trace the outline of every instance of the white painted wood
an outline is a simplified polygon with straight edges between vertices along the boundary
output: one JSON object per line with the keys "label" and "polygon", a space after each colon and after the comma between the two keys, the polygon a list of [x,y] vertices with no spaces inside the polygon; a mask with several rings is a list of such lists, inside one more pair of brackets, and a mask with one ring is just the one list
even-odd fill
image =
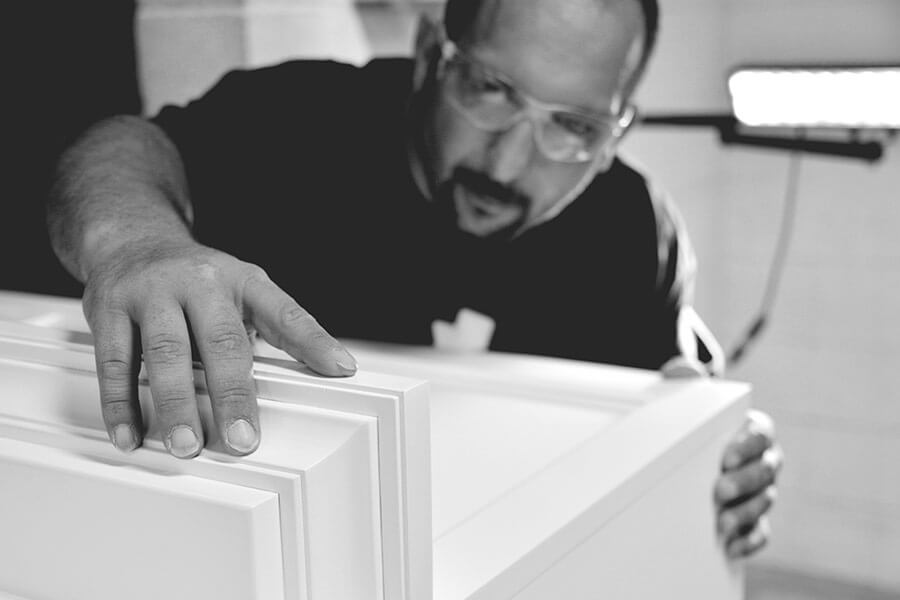
{"label": "white painted wood", "polygon": [[[59,448],[103,461],[121,462],[171,475],[185,474],[276,492],[279,497],[287,598],[316,598],[316,592],[331,591],[330,597],[351,598],[378,597],[381,588],[380,539],[380,519],[371,510],[378,498],[374,418],[260,400],[260,420],[264,439],[254,456],[239,461],[216,450],[221,442],[210,438],[209,450],[189,462],[168,457],[158,436],[147,393],[141,394],[150,429],[144,447],[126,456],[114,449],[108,441],[96,406],[97,388],[94,374],[89,371],[66,371],[47,365],[37,365],[0,358],[0,378],[5,390],[0,420],[0,435]],[[334,526],[320,533],[306,524],[313,520]],[[146,567],[135,561],[130,576],[139,580]],[[335,463],[339,467],[349,462],[355,471],[334,473]],[[91,561],[99,569],[87,580],[102,579],[102,563]],[[210,422],[208,402],[201,409],[205,421]],[[347,510],[335,516],[333,505],[344,505]],[[343,565],[343,573],[332,572],[337,560]],[[348,521],[358,524],[351,532],[342,525]],[[11,394],[9,390],[29,390],[27,394]],[[292,435],[296,431],[304,431],[304,436]],[[333,593],[336,585],[341,593]]]}
{"label": "white painted wood", "polygon": [[284,598],[277,494],[186,475],[176,476],[137,469],[122,463],[102,462],[73,453],[29,443],[0,438],[0,530],[5,541],[0,544],[0,583],[8,590],[28,598],[64,598],[68,600],[88,600],[125,597],[136,600],[156,600],[164,597],[233,599]]}
{"label": "white painted wood", "polygon": [[[263,423],[265,446],[271,430],[314,432],[306,442],[288,436],[244,459],[233,459],[209,450],[194,461],[177,461],[164,454],[151,423],[149,447],[132,455],[136,458],[154,456],[155,464],[200,465],[211,478],[235,484],[233,472],[254,473],[258,484],[276,470],[283,488],[340,490],[345,499],[366,489],[371,497],[356,500],[381,518],[382,544],[369,544],[361,554],[381,552],[386,600],[404,597],[389,583],[400,563],[409,598],[442,600],[527,598],[662,597],[733,599],[742,597],[742,569],[726,561],[715,537],[711,492],[724,442],[738,429],[749,400],[747,385],[710,380],[664,381],[657,373],[563,360],[494,353],[461,355],[424,348],[345,341],[365,370],[349,379],[325,379],[303,374],[278,351],[259,343],[255,370],[263,413],[272,416]],[[57,360],[61,348],[71,362],[65,372],[78,372],[95,395],[90,352],[76,342],[86,339],[84,321],[70,302],[57,308],[36,301],[30,313],[13,294],[15,321],[6,323],[0,336],[0,364],[46,369],[51,376],[10,384],[38,391],[51,415],[63,410],[62,393],[41,387],[59,385],[59,366],[36,367],[37,363]],[[317,571],[336,578],[341,569],[339,560],[322,565],[319,545],[330,545],[324,525],[354,512],[353,502],[343,505],[328,495],[301,494],[305,529],[294,533],[310,538],[297,553],[305,552],[307,573],[313,573],[309,599],[342,597],[315,587]],[[69,428],[94,437],[94,456],[121,456],[96,429],[100,411],[87,405],[66,416]],[[276,465],[278,457],[296,452],[323,465],[318,472],[306,470],[298,483]],[[0,411],[15,413],[17,432],[30,427],[29,439],[55,440],[51,424],[25,424],[23,402],[11,402]],[[363,469],[356,446],[372,448],[372,427],[359,424],[367,419],[377,422],[377,462]],[[367,526],[345,523],[347,540]],[[429,380],[431,413],[426,412],[425,390],[419,380]],[[34,329],[37,322],[82,330]],[[354,472],[332,484],[322,483],[338,472]],[[332,449],[340,438],[348,451],[338,456]],[[0,420],[0,437],[10,437],[4,421]],[[277,424],[284,418],[296,419],[289,427]],[[0,317],[4,316],[4,295],[0,293]],[[361,487],[350,480],[369,480]],[[641,577],[651,571],[660,577]]]}
{"label": "white painted wood", "polygon": [[717,537],[709,508],[710,492],[726,438],[721,436],[701,448],[688,462],[663,477],[633,502],[603,523],[582,542],[544,572],[532,574],[535,578],[514,596],[515,600],[543,600],[549,598],[565,598],[569,600],[592,600],[599,597],[621,600],[643,600],[657,598],[687,598],[699,600],[716,600],[743,597],[743,577],[739,563],[728,563]]}
{"label": "white painted wood", "polygon": [[[255,366],[263,443],[252,456],[239,460],[222,453],[214,428],[208,428],[208,446],[198,459],[183,462],[167,456],[159,439],[146,382],[142,379],[141,398],[149,430],[144,447],[127,457],[131,464],[272,490],[280,495],[286,598],[427,598],[431,589],[430,489],[427,398],[424,383],[402,378],[363,373],[340,381],[314,376],[295,363],[263,358]],[[108,460],[122,460],[123,456],[109,444],[100,418],[92,352],[82,319],[80,331],[34,327],[21,305],[9,311],[21,320],[0,325],[0,364],[3,401],[0,405],[0,435],[34,441]],[[197,371],[198,391],[204,422],[212,422],[202,371]],[[34,318],[44,323],[55,320],[38,301]],[[75,318],[77,313],[67,306],[57,322]],[[29,394],[10,394],[13,389],[28,389]]]}
{"label": "white painted wood", "polygon": [[[740,427],[749,401],[748,385],[710,380],[664,381],[658,373],[538,357],[497,354],[456,354],[427,349],[348,341],[348,348],[366,368],[427,379],[431,382],[435,600],[512,598],[542,573],[548,573],[525,598],[571,597],[549,592],[564,580],[573,597],[654,597],[741,598],[743,585],[742,569],[726,561],[715,535],[712,489],[725,441]],[[684,574],[664,580],[635,580],[628,588],[602,584],[604,570],[591,565],[607,556],[613,547],[623,549],[617,560],[604,559],[618,572],[641,572],[665,560]],[[661,508],[671,524],[656,528]],[[681,563],[666,556],[666,549],[680,553]]]}

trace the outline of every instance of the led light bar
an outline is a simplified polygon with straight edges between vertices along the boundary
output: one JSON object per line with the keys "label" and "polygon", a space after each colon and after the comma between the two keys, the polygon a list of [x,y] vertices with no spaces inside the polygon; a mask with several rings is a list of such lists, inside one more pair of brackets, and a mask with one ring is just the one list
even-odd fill
{"label": "led light bar", "polygon": [[894,66],[812,67],[752,67],[736,69],[729,77],[728,83],[734,115],[742,123],[748,126],[868,129],[900,129],[900,65]]}

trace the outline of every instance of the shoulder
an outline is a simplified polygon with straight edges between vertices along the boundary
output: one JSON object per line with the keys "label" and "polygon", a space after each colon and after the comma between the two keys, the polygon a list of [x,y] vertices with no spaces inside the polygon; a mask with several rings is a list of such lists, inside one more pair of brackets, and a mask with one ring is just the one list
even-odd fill
{"label": "shoulder", "polygon": [[280,107],[298,109],[305,107],[320,107],[339,108],[359,104],[361,100],[399,88],[411,77],[411,60],[399,59],[375,59],[363,66],[359,66],[330,60],[293,60],[269,66],[252,69],[235,69],[227,72],[201,96],[181,107],[166,106],[163,112],[187,108],[193,112],[250,110],[268,107],[275,109]]}
{"label": "shoulder", "polygon": [[693,295],[693,284],[697,271],[696,256],[688,232],[686,224],[672,196],[646,173],[646,169],[641,166],[632,158],[622,160],[629,162],[627,166],[636,176],[640,177],[647,192],[647,208],[652,219],[657,263],[655,288],[669,297],[669,301],[679,304],[690,303]]}
{"label": "shoulder", "polygon": [[643,167],[631,157],[618,156],[607,171],[599,174],[574,202],[553,220],[551,227],[576,239],[583,254],[593,256],[615,254],[620,267],[630,272],[630,277],[643,288],[650,288],[658,291],[671,285],[673,279],[689,279],[695,269],[695,260],[684,222],[673,200]]}
{"label": "shoulder", "polygon": [[411,62],[407,59],[375,59],[362,66],[327,60],[294,60],[271,66],[252,70],[234,70],[224,76],[211,92],[224,91],[231,94],[245,95],[250,98],[279,98],[303,102],[316,101],[358,103],[369,95],[399,87],[411,78]]}
{"label": "shoulder", "polygon": [[267,104],[292,104],[305,103],[330,97],[337,98],[340,91],[355,87],[359,78],[358,68],[352,65],[333,61],[305,60],[295,60],[267,67],[249,70],[237,69],[225,74],[198,102],[206,104],[228,104],[233,106]]}
{"label": "shoulder", "polygon": [[591,182],[583,191],[555,220],[569,228],[582,229],[594,233],[594,239],[598,243],[603,239],[614,242],[618,248],[632,252],[646,251],[652,249],[666,228],[662,224],[667,222],[666,199],[643,169],[639,168],[629,160],[617,157],[606,171],[597,174]]}

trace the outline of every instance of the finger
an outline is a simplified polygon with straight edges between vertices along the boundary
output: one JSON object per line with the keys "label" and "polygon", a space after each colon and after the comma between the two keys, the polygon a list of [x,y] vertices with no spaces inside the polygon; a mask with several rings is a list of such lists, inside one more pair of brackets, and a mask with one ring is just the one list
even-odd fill
{"label": "finger", "polygon": [[730,504],[740,500],[757,494],[774,483],[781,466],[782,461],[780,448],[776,446],[765,451],[759,460],[746,464],[739,468],[722,473],[717,481],[714,493],[716,502],[723,505]]}
{"label": "finger", "polygon": [[169,452],[178,458],[191,458],[199,453],[203,445],[203,432],[195,398],[192,361],[188,331],[181,307],[173,304],[156,305],[151,307],[140,316],[143,356],[147,369],[153,401],[160,427],[162,438]]}
{"label": "finger", "polygon": [[256,327],[261,335],[272,345],[283,350],[321,374],[333,376],[345,376],[354,374],[357,368],[355,360],[338,341],[325,331],[308,312],[270,280],[264,277],[257,277],[247,281],[244,291],[244,305],[249,314],[251,321]]}
{"label": "finger", "polygon": [[708,374],[703,365],[699,360],[682,355],[677,355],[663,364],[660,370],[664,378],[669,379],[681,379],[702,377]]}
{"label": "finger", "polygon": [[726,552],[729,557],[735,559],[743,557],[747,557],[761,550],[768,542],[771,536],[770,526],[767,518],[764,517],[759,520],[754,528],[744,534],[737,537],[726,544]]}
{"label": "finger", "polygon": [[773,422],[769,416],[759,411],[752,410],[748,412],[747,418],[741,430],[728,445],[723,455],[723,462],[722,466],[725,470],[737,468],[756,459],[774,444],[775,434]]}
{"label": "finger", "polygon": [[129,316],[124,311],[110,310],[97,315],[91,324],[95,342],[95,356],[99,385],[102,416],[111,441],[120,450],[128,452],[140,446],[142,442],[143,424],[138,395],[137,379],[140,367],[133,325]]}
{"label": "finger", "polygon": [[204,367],[213,414],[217,429],[227,449],[239,456],[253,452],[259,445],[259,425],[255,386],[252,374],[252,350],[250,341],[235,304],[224,299],[218,300],[213,298],[209,302],[189,301],[185,308]]}
{"label": "finger", "polygon": [[758,521],[770,510],[777,496],[777,491],[774,486],[770,486],[762,492],[738,504],[723,510],[719,513],[718,524],[719,532],[727,542],[736,538],[741,532],[753,529]]}

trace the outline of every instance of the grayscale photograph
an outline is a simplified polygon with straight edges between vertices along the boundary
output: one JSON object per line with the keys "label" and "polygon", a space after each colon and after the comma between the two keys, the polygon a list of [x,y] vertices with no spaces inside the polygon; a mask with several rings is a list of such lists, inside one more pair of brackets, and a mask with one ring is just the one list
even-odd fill
{"label": "grayscale photograph", "polygon": [[900,2],[887,0],[20,0],[7,5],[8,55],[3,98],[6,191],[0,253],[0,600],[898,600],[900,590],[900,228]]}

